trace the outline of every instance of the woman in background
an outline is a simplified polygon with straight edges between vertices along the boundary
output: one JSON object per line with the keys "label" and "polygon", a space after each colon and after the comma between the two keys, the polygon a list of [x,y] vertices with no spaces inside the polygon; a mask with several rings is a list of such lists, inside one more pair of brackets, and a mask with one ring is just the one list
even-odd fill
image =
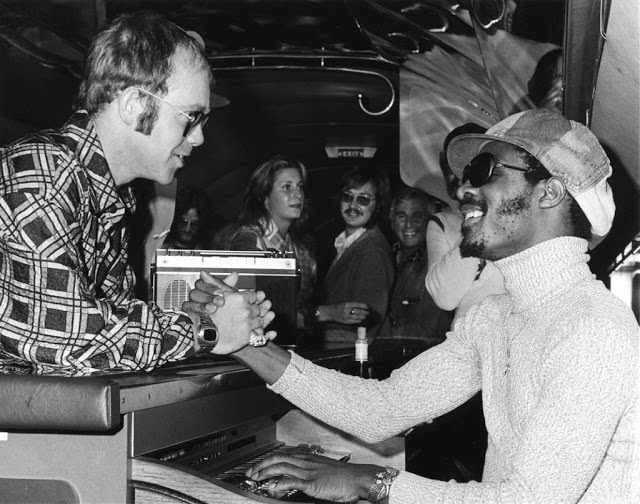
{"label": "woman in background", "polygon": [[309,305],[316,279],[316,263],[310,244],[304,239],[301,229],[308,217],[308,206],[305,199],[304,188],[306,181],[306,169],[301,162],[278,154],[255,169],[249,180],[237,226],[227,239],[226,249],[244,251],[272,250],[294,253],[300,273],[300,282],[297,294],[297,327],[302,329],[309,318]]}

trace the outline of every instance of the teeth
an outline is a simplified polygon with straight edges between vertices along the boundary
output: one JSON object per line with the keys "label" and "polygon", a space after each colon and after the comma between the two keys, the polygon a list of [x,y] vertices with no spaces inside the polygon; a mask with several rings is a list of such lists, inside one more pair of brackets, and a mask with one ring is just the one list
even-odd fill
{"label": "teeth", "polygon": [[465,221],[470,219],[478,217],[478,218],[483,216],[483,212],[482,212],[478,210],[473,210],[475,211],[472,211],[465,213]]}

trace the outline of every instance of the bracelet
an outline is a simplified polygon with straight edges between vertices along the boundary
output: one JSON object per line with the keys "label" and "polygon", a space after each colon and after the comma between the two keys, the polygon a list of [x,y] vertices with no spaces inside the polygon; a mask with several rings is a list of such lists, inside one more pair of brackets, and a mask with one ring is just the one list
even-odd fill
{"label": "bracelet", "polygon": [[399,474],[398,470],[387,466],[384,470],[377,473],[367,495],[367,500],[373,504],[387,504],[388,502],[391,484]]}

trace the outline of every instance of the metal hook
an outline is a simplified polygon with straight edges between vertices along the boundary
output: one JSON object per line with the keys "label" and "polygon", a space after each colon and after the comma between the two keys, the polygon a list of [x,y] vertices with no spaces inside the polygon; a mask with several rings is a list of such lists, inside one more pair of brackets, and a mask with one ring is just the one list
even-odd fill
{"label": "metal hook", "polygon": [[602,38],[606,41],[607,37],[605,32],[604,29],[604,0],[600,0],[600,34]]}
{"label": "metal hook", "polygon": [[372,72],[359,70],[355,73],[363,73],[376,76],[382,78],[387,84],[391,90],[391,99],[389,103],[382,110],[375,112],[370,110],[364,105],[363,101],[364,97],[363,93],[358,93],[357,97],[359,105],[362,111],[369,115],[373,116],[377,116],[382,115],[386,113],[392,108],[395,103],[396,96],[395,89],[393,85],[389,79],[383,75],[376,72]]}
{"label": "metal hook", "polygon": [[374,116],[382,115],[388,112],[394,106],[396,99],[396,92],[393,83],[387,77],[380,73],[373,71],[340,67],[332,67],[324,66],[324,57],[323,59],[322,66],[296,65],[256,66],[257,55],[251,55],[251,66],[233,66],[214,68],[214,72],[218,73],[224,71],[252,70],[263,69],[278,69],[282,70],[303,69],[312,70],[331,71],[360,74],[378,77],[385,81],[391,91],[391,95],[390,102],[384,108],[379,111],[374,111],[370,110],[364,105],[363,101],[366,96],[362,93],[358,93],[357,96],[358,103],[362,111],[369,115]]}

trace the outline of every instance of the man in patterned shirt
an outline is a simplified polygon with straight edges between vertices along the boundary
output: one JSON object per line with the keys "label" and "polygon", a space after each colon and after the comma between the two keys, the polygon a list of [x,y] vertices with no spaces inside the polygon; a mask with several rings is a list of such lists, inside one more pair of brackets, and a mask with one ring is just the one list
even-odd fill
{"label": "man in patterned shirt", "polygon": [[[124,371],[147,370],[188,356],[200,347],[192,329],[199,319],[184,312],[160,310],[155,304],[133,299],[134,275],[127,263],[127,218],[135,211],[135,201],[129,183],[138,177],[164,184],[170,183],[193,149],[204,142],[202,127],[209,117],[212,74],[200,44],[185,31],[154,13],[122,15],[94,39],[87,60],[78,100],[81,107],[60,130],[46,130],[17,141],[0,150],[0,371],[7,373],[41,373],[83,375],[112,370]],[[225,342],[211,351],[226,352],[247,343],[250,334],[261,333],[273,316],[262,292],[231,293],[210,317]]]}

